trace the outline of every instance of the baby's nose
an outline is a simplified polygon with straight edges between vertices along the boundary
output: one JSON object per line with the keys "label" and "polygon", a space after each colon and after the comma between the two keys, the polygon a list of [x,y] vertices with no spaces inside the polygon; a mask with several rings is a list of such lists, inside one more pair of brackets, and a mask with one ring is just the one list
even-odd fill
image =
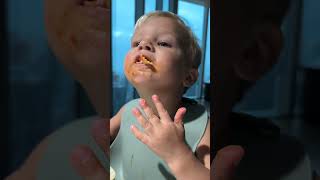
{"label": "baby's nose", "polygon": [[139,44],[139,49],[142,50],[142,49],[150,51],[154,51],[154,49],[151,43],[145,42],[146,41],[141,41]]}

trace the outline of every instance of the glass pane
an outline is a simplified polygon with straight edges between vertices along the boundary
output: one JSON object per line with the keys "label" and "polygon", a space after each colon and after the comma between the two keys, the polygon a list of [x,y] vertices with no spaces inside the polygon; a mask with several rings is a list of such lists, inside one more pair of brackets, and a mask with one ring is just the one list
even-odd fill
{"label": "glass pane", "polygon": [[156,8],[156,0],[145,0],[145,13],[147,13],[155,10]]}
{"label": "glass pane", "polygon": [[112,4],[112,54],[113,81],[113,99],[117,99],[113,101],[113,112],[117,112],[122,105],[133,97],[129,95],[132,88],[128,83],[124,75],[123,69],[124,59],[127,52],[130,48],[130,41],[133,31],[134,24],[135,20],[134,18],[135,12],[135,1],[131,0],[114,0]]}
{"label": "glass pane", "polygon": [[[198,39],[198,42],[201,46],[202,42],[203,27],[204,11],[204,7],[193,3],[187,2],[180,0],[178,3],[178,15],[183,18],[185,22],[192,30],[195,34]],[[201,79],[199,78],[195,85],[189,89],[185,96],[187,97],[194,98],[199,98],[201,93]],[[199,70],[199,74],[202,74],[201,69],[200,67]]]}
{"label": "glass pane", "polygon": [[205,60],[204,75],[204,82],[206,83],[210,83],[210,11],[209,9],[208,18],[208,25],[206,44]]}
{"label": "glass pane", "polygon": [[169,11],[169,0],[163,0],[163,11]]}

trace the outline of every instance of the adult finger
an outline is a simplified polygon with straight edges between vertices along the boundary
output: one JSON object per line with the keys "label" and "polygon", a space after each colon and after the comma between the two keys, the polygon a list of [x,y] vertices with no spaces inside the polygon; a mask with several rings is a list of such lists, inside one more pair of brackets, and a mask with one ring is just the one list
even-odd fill
{"label": "adult finger", "polygon": [[218,152],[214,160],[211,170],[211,176],[213,180],[232,180],[235,174],[236,168],[244,155],[244,151],[242,147],[238,146],[235,146],[231,145],[233,146],[228,146],[224,148],[219,151]]}
{"label": "adult finger", "polygon": [[71,164],[74,169],[75,169],[76,173],[84,179],[87,180],[105,180],[110,177],[109,176],[109,171],[106,171],[98,160],[94,153],[93,152],[89,147],[85,146],[77,146],[72,152],[70,158]]}

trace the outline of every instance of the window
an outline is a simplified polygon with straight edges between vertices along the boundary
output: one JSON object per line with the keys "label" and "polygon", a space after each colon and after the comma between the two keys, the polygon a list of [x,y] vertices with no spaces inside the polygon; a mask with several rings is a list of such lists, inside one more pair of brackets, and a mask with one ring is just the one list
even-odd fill
{"label": "window", "polygon": [[146,1],[145,2],[145,12],[144,10],[145,14],[155,10],[156,8],[156,0],[148,0]]}
{"label": "window", "polygon": [[124,75],[123,70],[123,64],[126,53],[130,48],[130,42],[133,31],[135,21],[134,17],[135,9],[135,1],[129,0],[117,0],[112,2],[112,60],[113,82],[113,112],[117,112],[123,104],[131,99],[133,92],[132,88],[127,81]]}
{"label": "window", "polygon": [[[182,17],[185,22],[192,30],[195,34],[198,40],[198,42],[200,46],[202,45],[202,41],[204,17],[204,6],[199,5],[197,4],[184,1],[180,0],[178,3],[178,15]],[[201,64],[199,68],[199,75],[200,75],[197,82],[189,89],[185,96],[192,98],[200,98],[201,94],[202,79],[201,75],[203,70],[203,65]]]}
{"label": "window", "polygon": [[163,0],[163,9],[162,7],[163,11],[169,11],[169,0]]}

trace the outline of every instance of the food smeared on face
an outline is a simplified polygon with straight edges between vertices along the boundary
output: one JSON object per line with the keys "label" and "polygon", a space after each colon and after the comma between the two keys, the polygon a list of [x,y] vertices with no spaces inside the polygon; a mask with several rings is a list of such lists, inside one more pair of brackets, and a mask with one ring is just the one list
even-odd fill
{"label": "food smeared on face", "polygon": [[139,62],[147,66],[153,71],[155,72],[156,70],[152,61],[150,60],[149,59],[149,58],[143,55],[140,55],[139,60]]}
{"label": "food smeared on face", "polygon": [[140,58],[141,62],[145,64],[145,65],[150,64],[148,65],[152,65],[152,62],[145,57],[146,56],[141,55]]}

